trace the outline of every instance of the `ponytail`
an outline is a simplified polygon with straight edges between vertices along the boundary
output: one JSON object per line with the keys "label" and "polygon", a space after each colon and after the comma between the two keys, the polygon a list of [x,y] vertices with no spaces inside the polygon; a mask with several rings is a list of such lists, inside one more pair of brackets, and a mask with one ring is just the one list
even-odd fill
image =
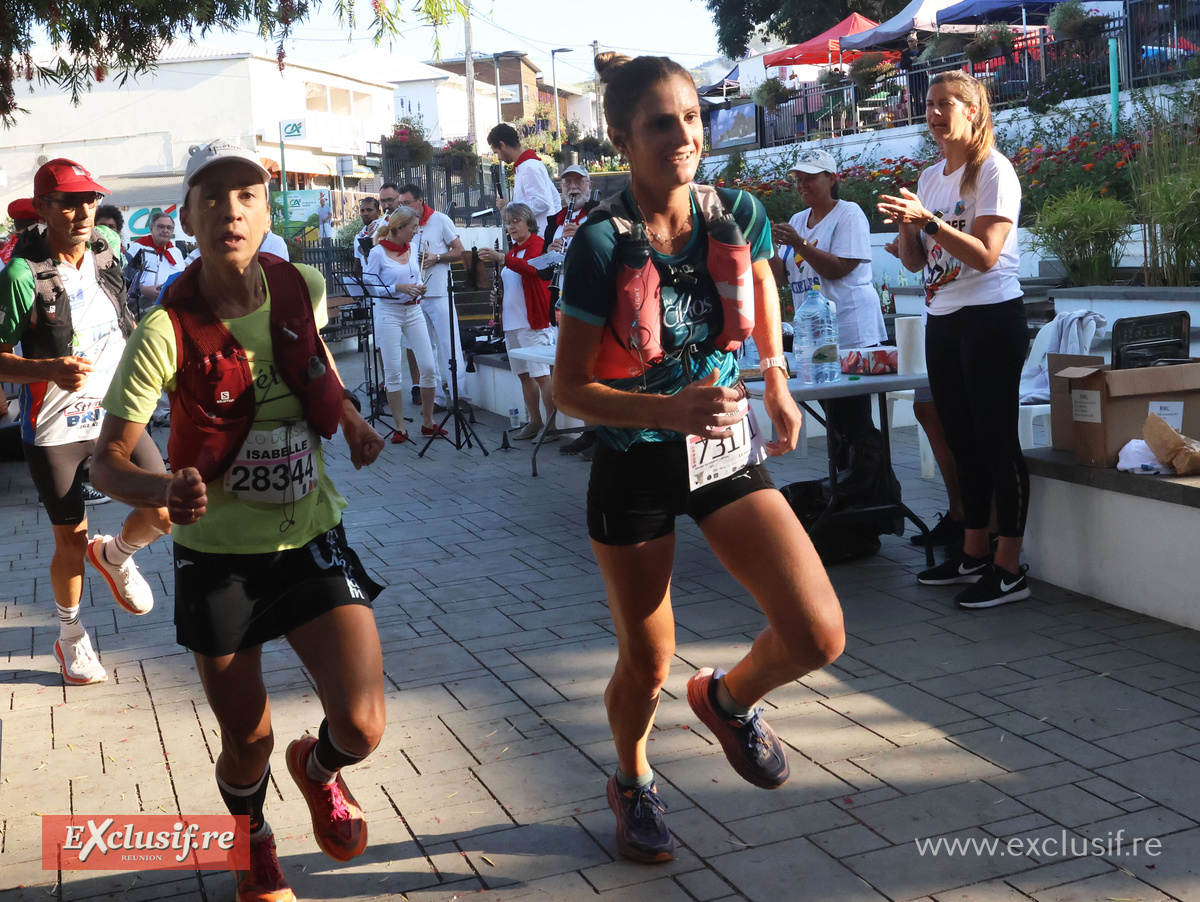
{"label": "ponytail", "polygon": [[975,105],[978,111],[972,121],[973,129],[968,158],[963,170],[961,185],[962,194],[967,195],[975,191],[979,170],[994,148],[995,140],[991,110],[987,89],[975,78],[959,70],[950,70],[936,75],[929,84],[945,84],[952,87],[959,100],[969,105]]}

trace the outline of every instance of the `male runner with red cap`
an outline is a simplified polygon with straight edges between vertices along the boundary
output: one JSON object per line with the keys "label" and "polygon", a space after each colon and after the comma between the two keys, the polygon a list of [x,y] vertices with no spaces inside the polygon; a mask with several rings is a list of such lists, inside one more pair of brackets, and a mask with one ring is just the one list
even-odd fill
{"label": "male runner with red cap", "polygon": [[[131,560],[132,554],[171,530],[166,508],[133,510],[116,537],[97,535],[89,543],[82,477],[94,450],[103,415],[100,404],[115,372],[133,324],[126,306],[118,237],[106,228],[93,225],[97,202],[107,192],[81,165],[63,158],[45,163],[35,174],[32,210],[46,225],[45,233],[30,232],[0,276],[0,380],[21,384],[20,421],[25,458],[54,533],[55,551],[50,567],[50,580],[60,621],[60,635],[53,648],[68,684],[87,684],[108,679],[78,614],[86,559],[102,574],[118,605],[132,614],[146,614],[153,606],[153,592]],[[134,452],[143,467],[165,473],[161,455],[147,435]]]}

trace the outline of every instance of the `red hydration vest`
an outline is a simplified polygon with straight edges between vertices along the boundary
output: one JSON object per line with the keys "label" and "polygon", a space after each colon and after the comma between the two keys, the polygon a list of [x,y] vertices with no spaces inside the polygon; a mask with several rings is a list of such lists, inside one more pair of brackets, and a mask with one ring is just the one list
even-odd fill
{"label": "red hydration vest", "polygon": [[[198,277],[203,260],[196,260],[166,290],[161,304],[168,312],[175,332],[178,364],[175,391],[170,394],[171,412],[168,454],[174,473],[195,466],[206,483],[226,472],[249,434],[256,416],[254,381],[244,349],[199,293]],[[288,389],[300,400],[305,420],[322,437],[331,438],[338,428],[344,389],[328,358],[317,329],[310,295],[303,276],[296,267],[274,255],[260,253],[258,258],[264,272],[270,299],[270,328],[274,366]]]}
{"label": "red hydration vest", "polygon": [[[589,221],[610,218],[617,235],[617,248],[613,263],[617,268],[617,294],[609,325],[602,334],[595,375],[602,379],[618,379],[638,376],[663,359],[661,277],[639,222],[634,222],[621,193],[599,205],[589,217]],[[706,226],[707,242],[706,268],[716,287],[723,314],[723,327],[713,343],[718,350],[734,352],[753,331],[755,318],[751,253],[749,246],[720,194],[712,186],[694,185],[690,189]]]}

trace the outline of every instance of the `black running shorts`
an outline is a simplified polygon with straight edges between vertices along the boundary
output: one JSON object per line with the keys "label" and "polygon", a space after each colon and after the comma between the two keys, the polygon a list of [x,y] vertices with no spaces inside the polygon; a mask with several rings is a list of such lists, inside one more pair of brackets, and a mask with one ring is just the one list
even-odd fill
{"label": "black running shorts", "polygon": [[[77,525],[85,519],[85,504],[82,492],[84,475],[96,446],[95,439],[58,445],[41,446],[23,443],[25,458],[40,499],[52,525]],[[131,460],[137,467],[152,473],[166,473],[166,468],[161,453],[147,432],[143,432],[133,450]]]}
{"label": "black running shorts", "polygon": [[590,538],[601,544],[620,546],[648,541],[673,533],[675,516],[686,514],[698,523],[717,510],[755,491],[775,488],[770,475],[762,465],[748,466],[726,478],[691,491],[689,485],[685,442],[680,441],[662,442],[637,442],[626,452],[616,451],[602,441],[597,440],[587,494],[587,521]]}
{"label": "black running shorts", "polygon": [[369,606],[382,590],[367,574],[356,553],[348,545],[341,523],[299,548],[260,554],[232,554],[200,552],[174,544],[175,600],[175,623],[178,642],[193,652],[214,657],[247,650],[284,635],[338,606],[357,604]]}

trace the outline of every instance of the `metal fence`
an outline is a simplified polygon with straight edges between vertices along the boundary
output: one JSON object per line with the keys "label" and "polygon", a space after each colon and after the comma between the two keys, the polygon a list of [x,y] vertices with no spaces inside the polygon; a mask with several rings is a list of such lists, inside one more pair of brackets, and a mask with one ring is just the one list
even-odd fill
{"label": "metal fence", "polygon": [[382,145],[382,163],[383,181],[401,185],[409,183],[418,185],[431,206],[448,215],[460,224],[468,223],[472,213],[495,207],[495,192],[489,171],[485,177],[485,165],[481,162],[474,168],[453,168],[434,162],[415,164],[405,159],[391,142],[384,141]]}
{"label": "metal fence", "polygon": [[341,279],[341,275],[354,275],[356,271],[356,262],[350,245],[339,243],[336,239],[322,238],[305,243],[302,259],[298,261],[319,269],[324,277],[329,295],[334,298],[343,294]]}
{"label": "metal fence", "polygon": [[1094,36],[1084,39],[1058,40],[1044,29],[1019,38],[1013,50],[988,60],[972,61],[962,52],[903,71],[896,70],[864,91],[848,81],[831,85],[807,84],[775,109],[763,111],[763,146],[776,146],[814,139],[925,122],[925,96],[931,77],[948,70],[965,71],[987,84],[993,109],[1027,107],[1039,113],[1064,100],[1108,93],[1110,89],[1109,37],[1117,39],[1119,88],[1123,89],[1200,76],[1200,0],[1173,0],[1169,3],[1130,1],[1128,18],[1112,17]]}

